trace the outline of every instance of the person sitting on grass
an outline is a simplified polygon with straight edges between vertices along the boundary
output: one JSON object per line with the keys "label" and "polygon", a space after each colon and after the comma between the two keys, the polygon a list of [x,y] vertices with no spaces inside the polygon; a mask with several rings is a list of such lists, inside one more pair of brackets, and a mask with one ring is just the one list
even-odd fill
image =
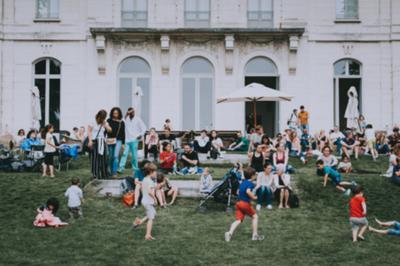
{"label": "person sitting on grass", "polygon": [[367,144],[368,149],[374,161],[378,158],[378,153],[376,149],[376,135],[372,125],[370,124],[366,125],[365,136]]}
{"label": "person sitting on grass", "polygon": [[393,228],[386,230],[379,230],[371,226],[368,227],[369,231],[377,233],[382,235],[399,236],[400,236],[400,222],[398,221],[392,221],[382,222],[379,220],[375,218],[375,220],[380,226],[387,227],[393,227]]}
{"label": "person sitting on grass", "polygon": [[353,242],[357,242],[359,239],[364,241],[364,234],[368,226],[368,221],[366,217],[367,211],[367,207],[365,199],[363,196],[363,189],[361,186],[357,186],[352,189],[354,195],[350,201],[349,205],[350,213],[350,222],[352,229],[352,236]]}
{"label": "person sitting on grass", "polygon": [[350,131],[346,134],[346,138],[344,138],[341,142],[342,150],[345,156],[347,156],[349,159],[351,155],[354,154],[354,158],[357,160],[358,159],[359,151],[359,143],[355,139],[352,132]]}
{"label": "person sitting on grass", "polygon": [[264,171],[257,174],[257,181],[255,189],[257,192],[257,201],[256,210],[260,212],[264,196],[266,199],[266,208],[268,209],[272,209],[272,189],[274,182],[274,176],[272,172],[273,168],[271,164],[265,162],[264,167]]}
{"label": "person sitting on grass", "polygon": [[[170,181],[169,180],[164,174],[159,172],[157,175],[156,198],[157,197],[159,205],[163,208],[173,205],[177,197],[178,193],[178,188],[171,185]],[[168,196],[172,197],[171,202],[167,204],[166,196]]]}
{"label": "person sitting on grass", "polygon": [[322,160],[325,167],[326,166],[327,166],[333,169],[336,169],[338,163],[338,159],[332,154],[332,150],[329,146],[325,146],[322,151],[322,154],[319,156],[317,160]]}
{"label": "person sitting on grass", "polygon": [[398,144],[393,147],[391,153],[390,151],[389,160],[389,166],[385,174],[382,175],[386,177],[388,178],[391,178],[393,173],[393,169],[397,164],[397,158],[400,158],[400,144]]}
{"label": "person sitting on grass", "polygon": [[229,242],[238,226],[242,223],[246,215],[252,217],[252,240],[256,241],[259,240],[263,240],[264,236],[258,234],[258,216],[256,212],[251,205],[251,200],[257,200],[257,197],[254,192],[255,185],[253,183],[256,177],[256,171],[252,168],[248,167],[244,171],[245,180],[240,184],[238,196],[238,200],[236,204],[236,220],[232,223],[228,232],[225,232],[225,241]]}
{"label": "person sitting on grass", "polygon": [[201,153],[207,154],[210,150],[211,146],[210,139],[207,135],[207,131],[206,130],[202,130],[200,136],[195,137],[195,139],[193,143],[194,149],[196,152]]}
{"label": "person sitting on grass", "polygon": [[242,151],[247,152],[249,148],[249,140],[245,137],[243,136],[241,132],[237,132],[236,140],[234,142],[229,145],[228,150],[233,151]]}
{"label": "person sitting on grass", "polygon": [[193,150],[193,149],[189,144],[185,144],[184,147],[184,153],[182,154],[181,161],[183,167],[180,171],[179,174],[187,175],[188,174],[195,174],[199,173],[199,167],[198,169],[199,161],[199,160],[197,152]]}
{"label": "person sitting on grass", "polygon": [[157,161],[158,157],[158,153],[159,137],[155,129],[156,128],[151,128],[148,134],[146,135],[145,140],[145,147],[144,151],[145,159],[149,158],[148,157],[148,153],[154,154],[153,155],[154,161]]}
{"label": "person sitting on grass", "polygon": [[57,198],[52,197],[47,200],[46,204],[42,206],[37,209],[37,215],[34,222],[33,223],[35,227],[47,227],[45,226],[54,227],[58,227],[68,225],[68,223],[62,222],[60,218],[56,217],[55,214],[57,213],[59,206],[59,202]]}
{"label": "person sitting on grass", "polygon": [[249,160],[249,164],[252,168],[256,170],[257,173],[262,172],[264,169],[263,165],[264,167],[265,158],[262,150],[264,146],[260,144],[255,144],[254,147],[255,147],[253,152],[249,152],[248,155]]}
{"label": "person sitting on grass", "polygon": [[156,186],[155,182],[153,181],[157,176],[157,166],[153,163],[147,163],[144,167],[144,173],[145,177],[142,183],[142,204],[145,210],[145,216],[141,219],[137,217],[134,222],[134,229],[147,221],[146,229],[145,240],[156,240],[152,235],[152,230],[153,224],[156,214],[155,206],[156,202],[155,190]]}
{"label": "person sitting on grass", "polygon": [[160,154],[160,162],[159,166],[162,173],[167,174],[174,173],[176,168],[176,161],[177,155],[173,152],[172,148],[172,144],[168,142],[164,142],[162,146],[163,147],[162,151],[163,150]]}
{"label": "person sitting on grass", "polygon": [[276,173],[274,177],[274,186],[276,189],[276,195],[279,196],[279,209],[286,208],[290,208],[289,204],[288,204],[290,192],[292,191],[292,189],[290,185],[290,179],[291,179],[290,175],[286,174],[285,173],[285,165],[281,164],[277,166]]}
{"label": "person sitting on grass", "polygon": [[392,182],[398,185],[400,185],[400,158],[397,158],[396,161],[396,165],[393,167]]}
{"label": "person sitting on grass", "polygon": [[327,187],[328,178],[330,178],[332,182],[339,191],[343,192],[346,196],[350,196],[351,190],[349,189],[345,190],[344,186],[350,186],[355,185],[355,182],[352,182],[342,181],[342,177],[341,174],[332,168],[328,166],[325,166],[323,161],[321,160],[317,160],[316,164],[317,168],[317,174],[324,177],[323,182],[323,187]]}
{"label": "person sitting on grass", "polygon": [[67,204],[69,212],[70,218],[76,218],[83,217],[82,212],[81,205],[84,201],[83,197],[83,193],[79,186],[80,182],[79,178],[75,177],[71,179],[71,185],[66,191],[64,195],[68,198],[68,204]]}
{"label": "person sitting on grass", "polygon": [[200,179],[200,193],[210,193],[213,187],[213,186],[212,179],[213,181],[212,175],[211,175],[208,167],[205,167]]}
{"label": "person sitting on grass", "polygon": [[349,174],[347,173],[351,173],[353,169],[352,168],[352,164],[349,157],[348,157],[344,155],[342,156],[342,160],[343,161],[339,162],[338,167],[337,166],[339,172]]}

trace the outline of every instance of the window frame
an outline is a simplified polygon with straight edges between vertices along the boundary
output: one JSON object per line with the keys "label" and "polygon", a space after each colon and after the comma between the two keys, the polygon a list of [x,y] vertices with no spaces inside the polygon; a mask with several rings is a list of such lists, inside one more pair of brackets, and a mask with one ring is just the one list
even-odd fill
{"label": "window frame", "polygon": [[[128,0],[133,2],[133,10],[129,11],[124,11],[124,0],[121,0],[121,26],[123,27],[132,28],[136,28],[147,27],[148,25],[148,19],[149,1],[147,0],[143,0],[146,1],[146,10],[144,11],[139,11],[138,8],[138,1],[141,1],[139,0]],[[133,18],[134,19],[124,19],[124,14],[131,14]],[[138,19],[138,14],[140,14],[145,15],[145,19]],[[130,23],[127,26],[126,22]]]}
{"label": "window frame", "polygon": [[[36,0],[35,3],[35,21],[60,21],[60,0],[44,0],[47,1],[49,4],[47,10],[47,12],[48,16],[41,16],[39,12],[39,1],[41,0]],[[57,2],[58,9],[57,12],[57,16],[51,16],[51,10],[52,2]]]}
{"label": "window frame", "polygon": [[[208,0],[208,11],[200,11],[200,6],[199,2],[202,1],[206,1],[204,0],[195,0],[196,2],[196,10],[194,11],[188,11],[187,8],[187,0],[184,0],[184,23],[185,27],[209,27],[211,22],[211,0]],[[201,19],[199,18],[201,14],[206,14],[208,15],[208,19]],[[188,19],[188,14],[194,14],[196,17],[196,19]]]}
{"label": "window frame", "polygon": [[[247,23],[248,27],[255,28],[272,28],[274,25],[274,0],[270,0],[271,6],[271,11],[263,11],[262,8],[262,1],[264,0],[257,0],[258,2],[258,10],[256,11],[249,10],[250,0],[247,0],[247,14],[246,12],[247,18]],[[270,14],[271,19],[267,20],[263,19],[263,14]],[[257,14],[257,19],[250,19],[250,14]],[[269,0],[265,0],[265,1],[269,1]]]}

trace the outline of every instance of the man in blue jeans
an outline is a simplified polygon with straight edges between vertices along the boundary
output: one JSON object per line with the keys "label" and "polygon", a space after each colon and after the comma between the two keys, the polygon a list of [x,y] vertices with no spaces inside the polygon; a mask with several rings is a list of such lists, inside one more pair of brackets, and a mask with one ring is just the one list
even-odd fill
{"label": "man in blue jeans", "polygon": [[135,114],[134,108],[130,107],[127,112],[124,120],[125,126],[125,147],[124,152],[120,161],[118,173],[122,174],[125,168],[127,157],[131,151],[131,161],[133,173],[138,169],[138,163],[137,154],[138,144],[140,140],[144,135],[146,131],[146,126],[140,117]]}

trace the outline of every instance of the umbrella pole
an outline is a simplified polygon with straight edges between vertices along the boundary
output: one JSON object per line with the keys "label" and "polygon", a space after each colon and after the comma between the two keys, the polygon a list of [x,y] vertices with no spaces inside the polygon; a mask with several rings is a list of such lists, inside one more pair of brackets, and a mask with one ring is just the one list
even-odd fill
{"label": "umbrella pole", "polygon": [[254,129],[257,125],[257,121],[256,114],[257,116],[256,111],[256,100],[253,100],[253,113],[254,125]]}

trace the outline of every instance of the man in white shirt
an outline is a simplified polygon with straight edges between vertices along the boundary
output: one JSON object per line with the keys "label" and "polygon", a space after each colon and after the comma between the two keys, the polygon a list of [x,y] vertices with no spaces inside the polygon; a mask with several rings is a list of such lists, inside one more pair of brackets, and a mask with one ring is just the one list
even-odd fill
{"label": "man in white shirt", "polygon": [[334,130],[330,134],[329,136],[331,143],[335,144],[337,146],[337,150],[340,156],[342,153],[342,140],[346,138],[345,137],[343,133],[341,132],[337,126],[335,126]]}
{"label": "man in white shirt", "polygon": [[126,161],[130,151],[131,151],[131,162],[134,175],[138,167],[138,160],[137,156],[138,144],[140,140],[144,135],[146,131],[146,126],[140,117],[135,116],[135,111],[131,106],[128,110],[124,120],[125,126],[125,149],[120,161],[118,173],[123,173],[124,169],[125,169]]}

